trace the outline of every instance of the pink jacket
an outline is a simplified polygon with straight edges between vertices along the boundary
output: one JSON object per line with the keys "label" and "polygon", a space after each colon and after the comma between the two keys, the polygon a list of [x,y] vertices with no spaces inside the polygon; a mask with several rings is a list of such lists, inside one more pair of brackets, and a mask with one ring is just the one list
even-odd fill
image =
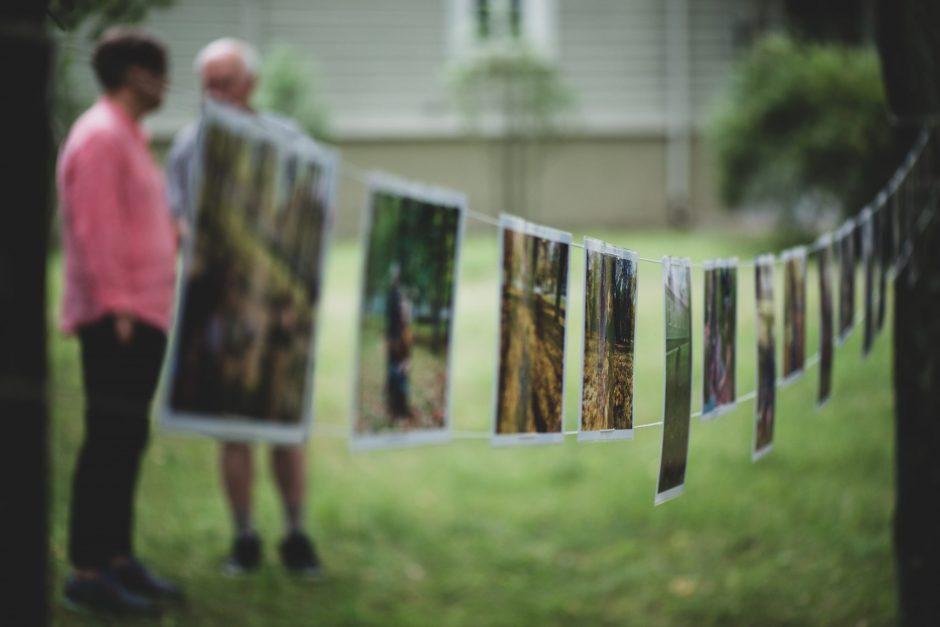
{"label": "pink jacket", "polygon": [[163,178],[149,151],[147,138],[137,123],[117,104],[103,96],[75,122],[60,153],[57,172],[57,184],[63,216],[63,234],[65,258],[65,281],[61,317],[61,328],[69,334],[109,313],[128,313],[136,319],[166,331],[170,325],[174,297],[177,235],[167,207]]}

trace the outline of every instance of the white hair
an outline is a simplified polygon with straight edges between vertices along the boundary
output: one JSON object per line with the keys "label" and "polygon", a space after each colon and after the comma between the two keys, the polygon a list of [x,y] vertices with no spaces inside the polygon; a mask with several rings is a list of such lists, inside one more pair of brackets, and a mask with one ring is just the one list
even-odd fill
{"label": "white hair", "polygon": [[217,58],[234,52],[240,58],[247,73],[255,79],[259,74],[261,67],[260,55],[254,46],[236,38],[224,37],[213,41],[207,45],[197,54],[194,64],[194,70],[197,75],[201,75],[206,65],[211,61]]}

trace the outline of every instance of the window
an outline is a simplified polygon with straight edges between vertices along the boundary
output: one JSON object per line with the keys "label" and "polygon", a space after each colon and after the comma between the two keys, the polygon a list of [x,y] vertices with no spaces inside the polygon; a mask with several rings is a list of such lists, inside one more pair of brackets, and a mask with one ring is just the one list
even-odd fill
{"label": "window", "polygon": [[503,42],[516,42],[525,43],[537,52],[546,56],[554,56],[555,0],[451,0],[451,14],[450,18],[452,54],[456,57],[462,57],[486,46]]}

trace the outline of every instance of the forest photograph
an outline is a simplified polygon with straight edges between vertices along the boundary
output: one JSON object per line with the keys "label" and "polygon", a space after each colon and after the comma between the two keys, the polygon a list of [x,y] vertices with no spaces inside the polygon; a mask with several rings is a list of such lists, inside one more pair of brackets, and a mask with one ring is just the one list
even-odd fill
{"label": "forest photograph", "polygon": [[735,402],[737,304],[737,259],[705,261],[704,268],[703,382],[703,397],[702,420],[707,420],[734,406]]}
{"label": "forest photograph", "polygon": [[855,306],[855,281],[856,269],[854,231],[854,223],[850,220],[837,233],[839,252],[839,271],[840,283],[838,339],[839,344],[843,343],[854,326]]}
{"label": "forest photograph", "polygon": [[637,282],[637,263],[635,254],[591,238],[585,238],[585,286],[581,402],[580,406],[579,441],[599,436],[612,437],[611,431],[632,435],[634,406],[634,370]]}
{"label": "forest photograph", "polygon": [[328,159],[299,145],[288,149],[256,128],[239,125],[238,120],[212,117],[210,110],[204,123],[201,157],[201,181],[191,247],[185,259],[178,326],[171,358],[168,425],[199,427],[214,421],[215,433],[235,436],[246,422],[250,433],[300,439],[311,394],[315,316],[328,220]]}
{"label": "forest photograph", "polygon": [[817,401],[818,405],[824,404],[830,396],[831,390],[833,355],[833,303],[832,280],[832,239],[828,234],[818,240],[816,256],[819,279],[820,322],[819,335],[820,348],[819,379]]}
{"label": "forest photograph", "polygon": [[691,294],[691,261],[686,258],[663,257],[663,273],[665,324],[665,392],[660,468],[655,503],[659,504],[681,494],[684,485],[687,462],[690,429],[692,354]]}
{"label": "forest photograph", "polygon": [[766,255],[757,258],[755,262],[755,289],[757,340],[757,394],[754,419],[754,435],[752,459],[756,461],[770,451],[773,443],[776,401],[776,353],[775,330],[774,285],[774,272],[775,260],[773,255]]}
{"label": "forest photograph", "polygon": [[782,373],[784,380],[790,380],[803,372],[805,357],[806,271],[806,250],[802,247],[784,251],[782,258],[784,265],[784,321],[783,364]]}
{"label": "forest photograph", "polygon": [[462,196],[441,191],[416,190],[389,178],[371,182],[363,245],[365,255],[358,327],[359,338],[353,438],[360,444],[367,442],[380,443],[382,438],[405,439],[414,434],[443,433],[448,424],[450,373],[449,367],[464,200]]}
{"label": "forest photograph", "polygon": [[563,409],[565,338],[569,258],[571,235],[529,223],[513,217],[503,216],[501,220],[501,265],[498,364],[495,406],[495,442],[503,436],[542,434],[549,437],[529,438],[529,441],[560,441],[563,436]]}
{"label": "forest photograph", "polygon": [[876,228],[875,219],[878,214],[870,211],[863,212],[862,219],[863,264],[863,305],[864,309],[863,322],[863,355],[867,355],[871,350],[876,324],[875,307],[881,296],[879,292],[880,284],[876,279],[881,270],[880,238],[876,236]]}

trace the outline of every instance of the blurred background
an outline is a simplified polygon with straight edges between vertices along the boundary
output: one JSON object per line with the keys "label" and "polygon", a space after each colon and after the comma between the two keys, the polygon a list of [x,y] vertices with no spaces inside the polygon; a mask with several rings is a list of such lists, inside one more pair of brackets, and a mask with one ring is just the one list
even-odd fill
{"label": "blurred background", "polygon": [[[211,39],[232,35],[254,43],[266,58],[256,104],[298,118],[315,137],[337,145],[346,161],[467,192],[472,208],[492,215],[504,211],[562,228],[628,226],[713,226],[739,222],[768,211],[810,224],[865,204],[889,176],[911,141],[893,142],[874,44],[874,0],[840,0],[823,4],[801,0],[580,0],[395,0],[386,2],[315,0],[114,0],[102,3],[73,3],[88,9],[62,33],[56,120],[60,132],[93,99],[96,89],[88,62],[94,37],[106,23],[135,18],[167,39],[171,52],[171,91],[163,109],[149,121],[157,150],[165,150],[174,133],[195,117],[201,99],[192,66],[196,53]],[[363,187],[346,177],[339,191],[338,232],[355,235],[364,198]],[[753,210],[728,215],[727,207]]]}
{"label": "blurred background", "polygon": [[[187,609],[164,616],[160,624],[303,625],[891,625],[900,622],[893,546],[894,458],[891,333],[883,333],[864,362],[859,331],[835,352],[833,401],[816,410],[816,368],[779,393],[774,452],[752,465],[753,403],[746,402],[714,422],[693,421],[686,491],[677,501],[653,508],[661,429],[640,427],[633,442],[494,450],[485,439],[492,423],[498,271],[495,230],[471,221],[459,272],[453,367],[453,427],[476,437],[442,446],[352,455],[346,448],[362,250],[356,238],[367,193],[357,169],[377,169],[467,193],[471,210],[494,215],[503,211],[635,250],[643,256],[750,257],[809,240],[869,203],[894,172],[913,142],[918,127],[890,113],[876,41],[879,8],[873,0],[447,0],[105,0],[52,2],[47,24],[57,50],[52,87],[54,145],[97,93],[88,63],[96,35],[112,23],[139,22],[166,38],[172,54],[171,86],[164,108],[147,122],[161,160],[176,132],[197,116],[200,97],[192,62],[199,49],[218,36],[237,36],[257,45],[265,59],[255,105],[294,117],[316,138],[337,147],[347,168],[337,195],[337,231],[323,291],[315,381],[316,429],[310,446],[310,523],[329,576],[315,585],[290,579],[279,567],[273,552],[281,517],[263,456],[258,456],[257,524],[267,542],[264,568],[256,576],[234,580],[219,573],[230,537],[213,442],[156,435],[146,458],[137,512],[141,552],[161,571],[181,580],[192,600]],[[56,599],[67,568],[65,543],[70,480],[81,437],[82,396],[77,343],[55,329],[62,281],[54,227],[47,270],[50,441],[50,598]],[[644,262],[638,273],[635,422],[648,425],[662,419],[664,333],[661,268]],[[571,260],[564,429],[577,429],[584,264],[579,250]],[[737,395],[755,389],[754,276],[746,265],[739,271]],[[693,413],[701,408],[701,269],[693,270]],[[818,275],[811,264],[808,280],[807,354],[818,349]],[[53,624],[101,625],[52,605]],[[928,66],[909,66],[908,85],[931,80]],[[782,267],[777,266],[777,339],[781,342]],[[892,31],[900,43],[911,22]]]}

